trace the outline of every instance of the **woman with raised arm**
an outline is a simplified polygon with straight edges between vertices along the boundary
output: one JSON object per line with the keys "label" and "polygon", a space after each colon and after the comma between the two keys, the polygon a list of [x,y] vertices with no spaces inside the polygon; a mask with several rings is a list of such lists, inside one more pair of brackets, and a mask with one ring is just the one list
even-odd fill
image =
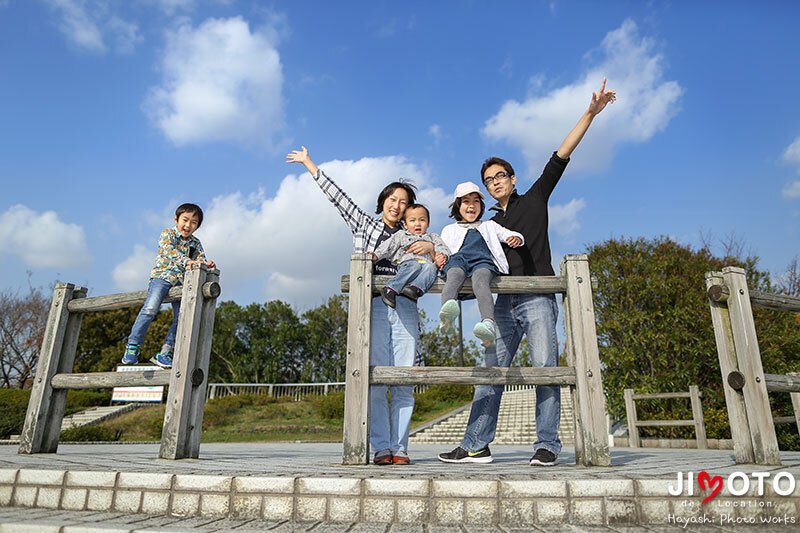
{"label": "woman with raised arm", "polygon": [[[355,253],[373,253],[382,242],[401,229],[404,211],[417,200],[415,189],[409,182],[397,181],[388,184],[379,194],[375,213],[381,216],[375,218],[355,204],[348,195],[311,160],[307,148],[304,146],[287,154],[287,163],[302,163],[324,193],[336,208],[352,232]],[[412,386],[391,386],[391,405],[388,397],[389,385],[371,385],[369,406],[370,426],[370,447],[375,451],[373,461],[375,465],[409,464],[408,439],[414,402]],[[383,366],[413,366],[419,340],[419,316],[416,301],[399,294],[394,309],[386,305],[378,295],[372,299],[370,365]],[[374,263],[373,275],[394,275],[396,267],[387,258]],[[433,243],[420,241],[409,246],[408,253],[434,255]]]}

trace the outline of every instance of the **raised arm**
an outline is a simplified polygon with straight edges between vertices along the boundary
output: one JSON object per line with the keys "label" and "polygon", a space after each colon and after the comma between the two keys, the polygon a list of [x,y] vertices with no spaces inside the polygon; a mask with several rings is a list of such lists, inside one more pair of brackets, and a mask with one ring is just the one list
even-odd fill
{"label": "raised arm", "polygon": [[294,150],[287,155],[286,163],[302,163],[312,176],[316,176],[319,169],[310,157],[307,149],[305,146],[301,146],[301,150]]}
{"label": "raised arm", "polygon": [[606,82],[604,77],[601,86],[598,92],[592,94],[592,98],[588,108],[581,117],[576,125],[566,137],[557,151],[557,155],[563,159],[568,159],[581,141],[596,115],[604,109],[608,103],[613,103],[616,99],[616,94],[614,90],[605,90]]}
{"label": "raised arm", "polygon": [[315,181],[323,192],[337,209],[353,234],[362,231],[367,227],[377,223],[362,209],[332,180],[325,175],[310,158],[306,147],[302,145],[301,150],[296,150],[287,154],[287,163],[302,163],[312,176]]}

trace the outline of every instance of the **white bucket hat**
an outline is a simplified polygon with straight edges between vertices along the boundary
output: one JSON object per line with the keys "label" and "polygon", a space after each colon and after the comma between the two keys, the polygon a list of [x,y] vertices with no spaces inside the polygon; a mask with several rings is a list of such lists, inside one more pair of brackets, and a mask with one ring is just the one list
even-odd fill
{"label": "white bucket hat", "polygon": [[477,184],[468,181],[458,184],[455,190],[454,201],[462,197],[474,192],[478,193],[481,199],[485,198]]}

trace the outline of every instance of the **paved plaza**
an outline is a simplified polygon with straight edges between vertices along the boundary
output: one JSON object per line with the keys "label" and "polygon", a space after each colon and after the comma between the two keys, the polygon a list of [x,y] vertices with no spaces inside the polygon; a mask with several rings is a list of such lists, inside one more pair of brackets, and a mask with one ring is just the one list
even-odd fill
{"label": "paved plaza", "polygon": [[[62,444],[57,454],[18,455],[16,445],[0,445],[0,531],[55,533],[157,531],[354,531],[374,532],[591,531],[615,532],[654,531],[746,531],[761,526],[773,531],[794,531],[800,528],[800,489],[793,481],[800,477],[800,452],[783,452],[783,466],[735,465],[731,450],[611,448],[612,467],[584,467],[575,465],[574,449],[565,448],[554,467],[532,467],[527,463],[533,451],[526,446],[493,445],[493,464],[444,464],[435,456],[449,447],[440,445],[416,445],[411,449],[413,464],[408,466],[341,465],[341,443],[266,443],[202,444],[200,458],[174,461],[157,459],[159,444],[146,444]],[[709,481],[720,485],[718,496],[701,503],[711,488],[698,486],[698,473],[707,471]],[[680,472],[694,476],[676,495],[670,495]],[[743,488],[726,484],[738,475],[750,484]],[[783,484],[773,485],[775,477],[783,477]],[[756,482],[759,477],[766,480],[761,489]],[[793,485],[787,494],[788,478]]]}

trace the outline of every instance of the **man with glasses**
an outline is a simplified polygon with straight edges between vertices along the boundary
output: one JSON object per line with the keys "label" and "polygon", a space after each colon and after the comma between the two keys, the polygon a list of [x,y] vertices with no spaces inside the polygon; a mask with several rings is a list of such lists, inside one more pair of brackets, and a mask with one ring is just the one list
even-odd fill
{"label": "man with glasses", "polygon": [[[481,169],[481,178],[488,192],[498,203],[489,209],[495,212],[493,220],[508,229],[522,233],[526,244],[517,248],[503,247],[509,264],[510,274],[518,276],[553,276],[548,230],[548,200],[565,169],[571,155],[582,139],[596,115],[616,99],[616,92],[604,89],[607,80],[603,79],[600,90],[593,94],[589,107],[546,165],[541,176],[524,195],[519,195],[515,188],[517,181],[513,167],[506,161],[497,157],[487,158]],[[483,366],[510,367],[523,335],[527,335],[533,367],[553,367],[558,365],[558,349],[556,332],[557,304],[555,294],[499,294],[495,304],[495,317],[499,335],[495,347],[486,349]],[[476,385],[467,429],[460,446],[450,452],[439,454],[440,461],[451,463],[489,463],[493,460],[488,446],[494,439],[499,408],[504,386]],[[560,416],[560,388],[556,386],[536,386],[536,424],[537,438],[530,464],[538,466],[554,465],[561,448],[558,432]]]}

